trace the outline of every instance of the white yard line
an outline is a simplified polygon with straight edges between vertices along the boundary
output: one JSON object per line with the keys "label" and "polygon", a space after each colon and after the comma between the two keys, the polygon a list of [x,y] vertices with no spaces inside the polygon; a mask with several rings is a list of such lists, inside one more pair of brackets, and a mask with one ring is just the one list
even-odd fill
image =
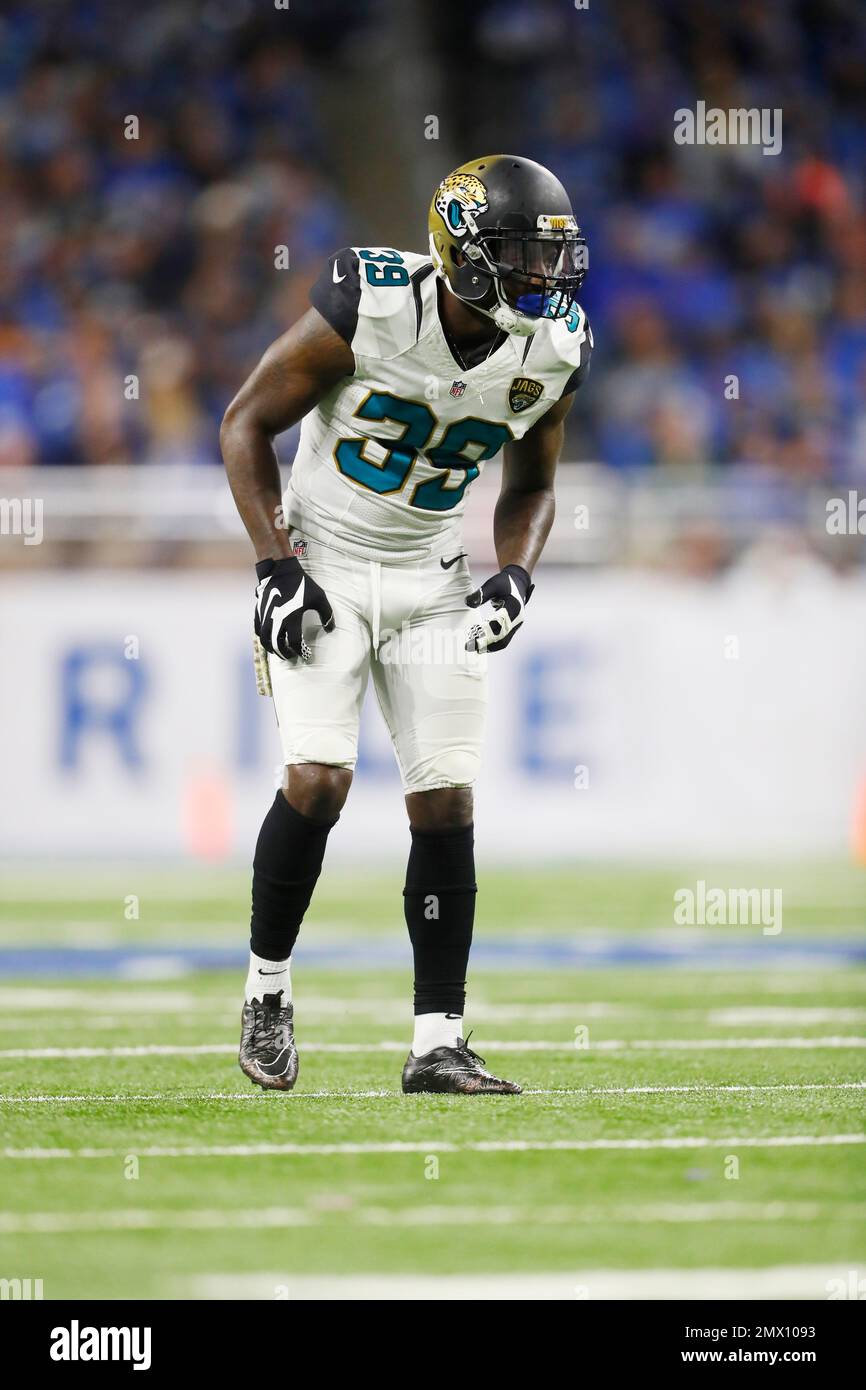
{"label": "white yard line", "polygon": [[866,1047],[866,1037],[853,1035],[833,1035],[817,1037],[796,1036],[783,1038],[764,1037],[709,1039],[665,1039],[601,1040],[591,1044],[592,1050],[646,1050],[650,1051],[703,1049],[716,1050],[741,1049],[802,1049],[819,1048]]}
{"label": "white yard line", "polygon": [[[628,1039],[595,1041],[587,1048],[576,1048],[572,1040],[484,1040],[485,1050],[513,1053],[548,1052],[567,1054],[588,1051],[638,1051],[865,1048],[866,1037],[857,1035],[833,1035],[816,1037],[761,1038]],[[226,1055],[236,1053],[235,1043],[209,1043],[205,1044],[153,1044],[102,1046],[24,1048],[0,1049],[0,1059],[46,1059],[163,1056]],[[382,1040],[374,1043],[354,1042],[335,1043],[307,1042],[301,1045],[305,1053],[337,1054],[370,1053],[406,1053],[406,1041]]]}
{"label": "white yard line", "polygon": [[0,987],[0,1009],[6,1014],[16,1010],[23,1011],[89,1010],[136,1014],[140,1012],[159,1014],[192,1011],[200,1007],[202,1002],[199,997],[191,993],[174,989],[146,990],[141,988],[120,990],[115,983],[112,989],[98,990],[70,986],[52,987],[7,985]]}
{"label": "white yard line", "polygon": [[[588,1097],[599,1096],[634,1096],[677,1094],[704,1094],[801,1092],[848,1090],[866,1090],[866,1081],[840,1082],[729,1084],[702,1083],[698,1084],[620,1087],[615,1086],[595,1087],[524,1088],[523,1095]],[[0,1096],[0,1104],[39,1104],[153,1102],[247,1101],[270,1102],[262,1091],[253,1090],[238,1092],[165,1091],[142,1093],[42,1093],[17,1096]],[[361,1090],[294,1091],[292,1101],[320,1099],[352,1100],[402,1097],[402,1092],[395,1089]]]}
{"label": "white yard line", "polygon": [[[162,1104],[171,1103],[189,1104],[204,1101],[233,1101],[270,1103],[268,1095],[259,1088],[239,1092],[165,1092],[101,1094],[97,1093],[53,1095],[49,1094],[39,1094],[18,1096],[0,1096],[0,1105],[61,1103],[65,1104],[151,1102]],[[292,1101],[322,1099],[351,1100],[402,1097],[402,1091],[382,1089],[364,1091],[351,1091],[331,1090],[311,1092],[293,1092]],[[555,1092],[539,1092],[543,1094],[552,1094]]]}
{"label": "white yard line", "polygon": [[[207,1274],[175,1287],[179,1296],[221,1300],[360,1301],[528,1301],[735,1300],[827,1300],[830,1288],[849,1289],[851,1265],[776,1265],[764,1268],[699,1268],[630,1270],[578,1269],[563,1273],[420,1276],[364,1274],[301,1277],[280,1272],[252,1274]],[[695,1348],[724,1346],[695,1339]]]}
{"label": "white yard line", "polygon": [[[240,1017],[241,999],[227,993],[209,999],[172,988],[161,990],[119,989],[115,983],[112,988],[101,990],[79,987],[0,986],[0,1010],[5,1014],[64,1010],[121,1016],[128,1013],[162,1015],[182,1012],[212,1020],[228,1011]],[[649,1005],[617,1004],[594,1000],[580,1002],[579,1006],[560,1002],[545,1004],[493,1003],[475,997],[472,1004],[472,1019],[480,1022],[505,1021],[543,1023],[555,1020],[573,1021],[579,1012],[581,1019],[644,1014],[650,1011]],[[400,1022],[412,1014],[404,1000],[391,997],[366,996],[363,1000],[304,994],[297,1004],[307,1020],[320,1016],[329,1021],[349,1017],[380,1021],[384,1016]]]}
{"label": "white yard line", "polygon": [[784,1221],[807,1223],[829,1220],[858,1221],[866,1215],[865,1206],[810,1202],[741,1203],[719,1202],[715,1203],[661,1203],[634,1205],[552,1206],[519,1206],[437,1205],[403,1208],[342,1206],[338,1204],[246,1209],[133,1208],[77,1212],[0,1213],[0,1235],[69,1234],[107,1230],[261,1230],[318,1225],[337,1218],[352,1225],[390,1228],[456,1226],[484,1226],[602,1224],[704,1224],[720,1222],[770,1223]]}
{"label": "white yard line", "polygon": [[[713,1148],[757,1148],[846,1146],[866,1143],[866,1133],[855,1134],[747,1136],[737,1137],[691,1136],[579,1140],[506,1140],[457,1143],[439,1140],[317,1144],[277,1143],[176,1146],[144,1146],[133,1149],[138,1158],[191,1158],[224,1157],[380,1155],[390,1154],[568,1152],[658,1150],[695,1150]],[[0,1153],[3,1158],[22,1160],[79,1160],[123,1158],[131,1152],[128,1144],[125,1148],[21,1148],[5,1147]]]}
{"label": "white yard line", "polygon": [[[866,1081],[846,1082],[778,1083],[749,1084],[729,1083],[719,1084],[709,1083],[677,1085],[618,1087],[601,1087],[583,1088],[588,1094],[607,1095],[627,1095],[709,1093],[817,1091],[826,1090],[854,1089],[859,1090],[866,1089]],[[576,1088],[573,1093],[581,1093]]]}
{"label": "white yard line", "polygon": [[748,1026],[787,1025],[814,1026],[832,1023],[857,1024],[866,1021],[866,1009],[858,1007],[808,1007],[761,1005],[754,1006],[750,1005],[712,1009],[705,1014],[706,1023],[727,1026]]}
{"label": "white yard line", "polygon": [[[123,989],[116,986],[110,989],[69,986],[46,987],[0,985],[0,1028],[8,1030],[28,1025],[27,1013],[87,1012],[87,1020],[54,1018],[52,1026],[129,1026],[131,1014],[138,1023],[150,1014],[156,1021],[165,1015],[184,1014],[192,1026],[238,1016],[240,1005],[227,993],[211,999],[173,988],[159,990]],[[852,1006],[805,1007],[750,1004],[704,1009],[665,1009],[666,1017],[721,1026],[858,1024],[866,1020],[866,1009]],[[477,998],[472,1001],[472,1022],[491,1024],[507,1022],[545,1024],[615,1017],[644,1017],[659,1013],[656,1005],[633,1003],[615,1003],[595,1000],[564,1003],[560,1001],[541,1004],[497,1003]],[[407,1017],[405,1002],[391,998],[344,999],[320,995],[303,995],[297,1004],[305,1022],[356,1019],[401,1022]]]}
{"label": "white yard line", "polygon": [[49,1059],[157,1056],[226,1054],[237,1052],[236,1046],[231,1043],[185,1045],[179,1044],[151,1044],[119,1046],[20,1048],[0,1050],[0,1059]]}
{"label": "white yard line", "polygon": [[[128,1033],[130,1027],[149,1032],[164,1027],[167,1016],[173,1029],[210,1031],[216,1028],[234,1029],[240,1015],[236,1005],[187,1008],[177,1003],[158,1011],[150,1007],[109,1012],[88,1006],[86,1018],[80,1016],[85,1007],[57,1003],[27,1010],[5,1009],[0,1020],[0,1033],[22,1036],[43,1026],[43,1014],[50,1011],[52,1033],[73,1033],[86,1039],[89,1034]],[[666,1020],[686,1025],[706,1024],[711,1027],[783,1026],[859,1025],[866,1021],[866,1010],[850,1008],[765,1011],[758,1009],[707,1011],[664,1009]],[[472,1009],[473,1026],[523,1023],[548,1027],[559,1020],[572,1024],[578,1016],[582,1024],[604,1018],[643,1020],[658,1018],[659,1007],[631,1008],[597,1004],[533,1010],[528,1008],[516,1011],[507,1006]],[[358,1023],[405,1025],[407,1017],[405,1005],[382,1002],[381,1007],[319,1009],[303,1006],[301,1020],[305,1028],[319,1028],[347,1022]]]}

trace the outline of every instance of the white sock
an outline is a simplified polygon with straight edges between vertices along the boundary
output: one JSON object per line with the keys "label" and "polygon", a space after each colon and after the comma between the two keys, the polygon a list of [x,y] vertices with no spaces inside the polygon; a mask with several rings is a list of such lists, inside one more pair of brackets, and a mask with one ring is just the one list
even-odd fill
{"label": "white sock", "polygon": [[463,1037],[463,1020],[461,1015],[442,1013],[428,1013],[416,1016],[414,1020],[414,1036],[411,1051],[417,1058],[439,1047],[455,1047],[458,1040]]}
{"label": "white sock", "polygon": [[248,1004],[254,1000],[261,1001],[265,994],[282,993],[281,1005],[284,1007],[292,1001],[290,969],[291,958],[281,961],[273,961],[262,958],[251,952],[249,967],[245,990],[245,1000]]}

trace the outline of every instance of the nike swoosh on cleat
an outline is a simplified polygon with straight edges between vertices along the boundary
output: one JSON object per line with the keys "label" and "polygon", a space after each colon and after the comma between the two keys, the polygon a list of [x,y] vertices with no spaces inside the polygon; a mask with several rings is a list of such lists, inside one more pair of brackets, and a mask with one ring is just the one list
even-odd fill
{"label": "nike swoosh on cleat", "polygon": [[460,559],[466,557],[466,552],[462,552],[448,561],[443,558],[440,559],[440,564],[443,569],[447,570],[457,563]]}
{"label": "nike swoosh on cleat", "polygon": [[[264,1075],[272,1078],[285,1074],[288,1069],[292,1054],[292,1049],[286,1047],[273,1062],[267,1064],[259,1062],[257,1064],[259,1069]],[[285,1064],[282,1063],[285,1058]]]}

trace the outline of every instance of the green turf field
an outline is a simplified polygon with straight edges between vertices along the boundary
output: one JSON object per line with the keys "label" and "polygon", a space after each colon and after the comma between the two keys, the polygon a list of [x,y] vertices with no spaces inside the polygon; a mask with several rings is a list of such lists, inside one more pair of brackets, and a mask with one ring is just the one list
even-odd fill
{"label": "green turf field", "polygon": [[[135,963],[135,978],[71,973],[69,946],[244,944],[246,875],[130,869],[38,880],[24,872],[6,877],[0,948],[47,950],[39,973],[0,972],[0,1121],[3,1130],[0,1278],[42,1278],[45,1297],[297,1297],[298,1286],[330,1296],[430,1294],[440,1276],[481,1296],[619,1297],[721,1287],[774,1296],[827,1298],[827,1280],[866,1279],[866,1146],[863,1142],[866,968],[818,954],[812,964],[773,953],[779,940],[854,942],[866,916],[864,873],[850,868],[796,868],[699,871],[710,882],[781,883],[785,892],[785,929],[761,963],[636,965],[629,958],[578,969],[532,954],[524,965],[473,970],[467,1023],[490,1066],[526,1086],[521,1098],[402,1097],[398,1081],[408,1042],[408,962],[340,970],[340,947],[404,943],[399,894],[387,875],[334,874],[323,883],[303,936],[335,948],[329,969],[297,956],[294,991],[302,1073],[294,1094],[263,1094],[248,1084],[235,1063],[241,972],[184,973],[168,958]],[[671,925],[672,887],[693,882],[697,872],[617,868],[482,876],[477,937],[511,944],[682,940]],[[760,943],[760,929],[688,928],[690,942],[729,946]],[[137,917],[127,918],[129,894],[138,897]]]}

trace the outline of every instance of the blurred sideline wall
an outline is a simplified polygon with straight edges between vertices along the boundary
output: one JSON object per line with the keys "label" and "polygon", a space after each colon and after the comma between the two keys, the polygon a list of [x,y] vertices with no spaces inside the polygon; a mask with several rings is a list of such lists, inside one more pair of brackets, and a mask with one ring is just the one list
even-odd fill
{"label": "blurred sideline wall", "polygon": [[[490,659],[491,693],[487,744],[477,819],[479,850],[484,859],[674,856],[849,855],[854,809],[866,771],[866,578],[805,564],[781,581],[746,567],[708,585],[669,576],[614,569],[579,575],[546,569],[525,628],[507,653]],[[256,832],[279,775],[280,752],[271,702],[256,694],[250,654],[250,583],[247,574],[85,571],[6,576],[0,635],[0,757],[5,785],[0,853],[7,858],[182,856],[248,861]],[[328,849],[329,861],[387,858],[402,847],[406,834],[401,791],[389,742],[371,691],[362,732],[362,757],[349,804]]]}

